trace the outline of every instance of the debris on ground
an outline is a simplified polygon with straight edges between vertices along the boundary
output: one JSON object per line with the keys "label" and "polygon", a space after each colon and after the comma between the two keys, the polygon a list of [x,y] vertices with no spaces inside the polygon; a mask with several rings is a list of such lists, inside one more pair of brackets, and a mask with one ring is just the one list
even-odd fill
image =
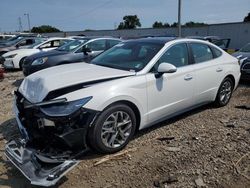
{"label": "debris on ground", "polygon": [[199,178],[195,179],[195,183],[197,187],[206,187],[206,185],[201,177],[197,177]]}
{"label": "debris on ground", "polygon": [[134,148],[130,149],[124,150],[118,153],[111,155],[107,155],[105,156],[100,160],[94,163],[94,166],[96,166],[111,160],[117,160],[125,157],[126,156],[130,158],[132,156],[129,153],[133,152],[137,150],[137,148]]}
{"label": "debris on ground", "polygon": [[154,181],[154,186],[157,187],[162,188],[166,187],[166,184],[170,184],[176,182],[178,182],[178,178],[175,176],[171,174],[166,177],[160,180],[159,179]]}
{"label": "debris on ground", "polygon": [[250,110],[250,105],[239,105],[241,106],[236,106],[236,108],[241,109]]}
{"label": "debris on ground", "polygon": [[177,152],[181,150],[181,148],[177,147],[166,147],[166,150],[172,152]]}
{"label": "debris on ground", "polygon": [[167,141],[174,140],[176,138],[173,136],[169,136],[167,137],[162,137],[156,138],[157,140],[162,141]]}

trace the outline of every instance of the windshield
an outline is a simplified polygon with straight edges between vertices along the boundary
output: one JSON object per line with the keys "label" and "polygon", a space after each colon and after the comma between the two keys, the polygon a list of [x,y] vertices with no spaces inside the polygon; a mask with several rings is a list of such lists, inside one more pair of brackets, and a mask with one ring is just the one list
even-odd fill
{"label": "windshield", "polygon": [[29,45],[28,49],[32,49],[33,48],[39,44],[47,40],[42,38],[40,39],[36,39],[36,42],[34,44],[30,45]]}
{"label": "windshield", "polygon": [[15,44],[24,38],[22,37],[14,37],[15,39],[12,38],[12,40],[7,40],[9,41],[5,43],[5,45],[10,46]]}
{"label": "windshield", "polygon": [[241,49],[240,48],[240,52],[250,52],[250,43],[249,43],[246,45]]}
{"label": "windshield", "polygon": [[79,40],[74,40],[70,42],[65,44],[55,50],[61,51],[72,52],[76,49],[81,45],[87,41],[87,39],[83,39]]}
{"label": "windshield", "polygon": [[143,69],[149,62],[157,53],[163,46],[163,44],[146,42],[130,41],[128,42],[121,43],[101,54],[94,59],[93,59],[91,63],[102,66],[119,69],[124,70],[135,71],[137,72]]}

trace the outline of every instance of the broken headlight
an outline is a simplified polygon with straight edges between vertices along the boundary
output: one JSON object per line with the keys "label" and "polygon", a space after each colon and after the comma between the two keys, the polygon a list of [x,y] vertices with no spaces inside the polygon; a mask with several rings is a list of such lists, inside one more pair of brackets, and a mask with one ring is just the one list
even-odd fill
{"label": "broken headlight", "polygon": [[72,114],[78,110],[88,102],[92,99],[92,95],[91,97],[88,97],[81,99],[73,101],[60,103],[55,104],[41,107],[40,110],[46,115],[52,117],[68,116]]}

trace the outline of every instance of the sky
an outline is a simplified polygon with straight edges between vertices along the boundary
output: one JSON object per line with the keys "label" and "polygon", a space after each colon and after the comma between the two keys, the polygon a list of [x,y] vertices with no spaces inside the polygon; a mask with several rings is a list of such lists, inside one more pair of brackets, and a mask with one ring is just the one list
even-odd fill
{"label": "sky", "polygon": [[[27,16],[23,14],[29,13],[31,27],[43,25],[51,25],[63,31],[79,31],[87,29],[99,30],[106,29],[113,29],[119,25],[124,15],[137,15],[139,18],[143,28],[149,28],[156,21],[166,22],[170,24],[177,21],[178,0],[0,0],[0,32],[11,32],[19,30],[18,19],[20,16],[23,30],[28,30]],[[182,23],[185,23],[189,21],[202,22],[210,24],[216,23],[237,22],[241,22],[250,10],[250,0],[182,0]]]}

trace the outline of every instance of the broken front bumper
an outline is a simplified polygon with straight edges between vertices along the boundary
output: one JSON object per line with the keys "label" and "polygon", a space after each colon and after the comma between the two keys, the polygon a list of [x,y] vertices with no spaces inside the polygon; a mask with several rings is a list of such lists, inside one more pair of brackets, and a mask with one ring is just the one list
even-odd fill
{"label": "broken front bumper", "polygon": [[40,154],[37,153],[31,149],[25,148],[24,144],[20,141],[16,141],[12,140],[6,144],[6,148],[5,153],[8,159],[22,172],[24,176],[30,180],[33,185],[47,186],[51,186],[56,184],[59,179],[75,166],[79,163],[75,160],[69,160],[61,161],[57,159],[49,158]]}

